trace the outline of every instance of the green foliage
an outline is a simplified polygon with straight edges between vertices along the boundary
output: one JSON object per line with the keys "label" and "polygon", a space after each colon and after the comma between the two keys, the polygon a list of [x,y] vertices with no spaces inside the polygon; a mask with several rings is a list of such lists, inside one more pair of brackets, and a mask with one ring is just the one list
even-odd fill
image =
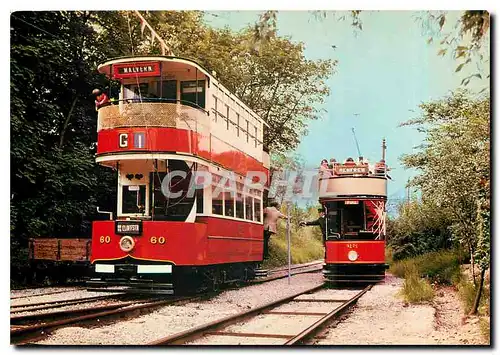
{"label": "green foliage", "polygon": [[438,206],[432,205],[432,201],[427,200],[422,202],[416,201],[412,201],[408,203],[403,203],[398,206],[398,217],[395,219],[390,219],[387,224],[387,243],[392,249],[392,256],[394,260],[400,260],[433,251],[449,248],[452,246],[452,240],[451,233],[448,228],[449,223],[449,219]]}
{"label": "green foliage", "polygon": [[470,98],[465,91],[458,91],[441,100],[421,104],[422,114],[419,118],[408,121],[403,125],[414,125],[425,132],[427,137],[420,151],[402,157],[403,164],[408,168],[417,169],[421,173],[410,182],[421,190],[422,198],[421,208],[430,208],[431,214],[425,214],[431,217],[435,210],[449,227],[453,240],[461,244],[473,254],[477,249],[481,238],[481,252],[476,253],[476,259],[484,265],[489,264],[489,234],[490,128],[490,106],[488,97]]}
{"label": "green foliage", "polygon": [[389,271],[396,276],[408,278],[407,271],[416,272],[419,277],[423,277],[434,283],[444,284],[448,284],[448,285],[456,283],[460,280],[460,265],[462,261],[460,253],[456,251],[441,251],[437,252],[432,252],[415,257],[395,262],[390,266]]}
{"label": "green foliage", "polygon": [[405,264],[404,270],[405,278],[403,287],[401,292],[405,300],[410,303],[420,303],[432,300],[434,296],[434,292],[431,286],[427,280],[420,278],[419,272],[415,264],[411,263]]}

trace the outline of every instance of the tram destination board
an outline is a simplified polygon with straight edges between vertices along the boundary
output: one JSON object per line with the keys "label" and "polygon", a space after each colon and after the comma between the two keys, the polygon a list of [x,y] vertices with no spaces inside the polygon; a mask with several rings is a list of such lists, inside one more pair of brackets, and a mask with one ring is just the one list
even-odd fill
{"label": "tram destination board", "polygon": [[115,226],[115,233],[121,235],[141,235],[142,233],[142,221],[116,221]]}
{"label": "tram destination board", "polygon": [[368,166],[338,166],[336,170],[336,174],[341,175],[364,174],[368,174],[369,171]]}

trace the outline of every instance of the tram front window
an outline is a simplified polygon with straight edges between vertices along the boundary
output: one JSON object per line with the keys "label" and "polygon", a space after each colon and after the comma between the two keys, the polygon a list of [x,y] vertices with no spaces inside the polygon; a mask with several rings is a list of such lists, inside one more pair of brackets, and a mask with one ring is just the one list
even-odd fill
{"label": "tram front window", "polygon": [[122,213],[127,214],[145,214],[145,205],[146,185],[129,185],[122,187]]}
{"label": "tram front window", "polygon": [[343,228],[346,233],[356,233],[364,229],[364,215],[363,204],[358,202],[357,204],[345,204],[343,211],[344,213],[343,224]]}

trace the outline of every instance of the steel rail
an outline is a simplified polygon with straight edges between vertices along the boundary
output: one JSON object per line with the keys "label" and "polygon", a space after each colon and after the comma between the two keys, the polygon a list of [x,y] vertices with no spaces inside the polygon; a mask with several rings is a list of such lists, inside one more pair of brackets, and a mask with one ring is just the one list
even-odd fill
{"label": "steel rail", "polygon": [[131,296],[121,293],[120,294],[106,295],[98,296],[83,298],[72,300],[63,300],[43,302],[31,304],[13,305],[10,312],[11,313],[31,312],[31,311],[47,309],[52,308],[58,308],[76,304],[87,303],[106,299],[121,298],[127,296]]}
{"label": "steel rail", "polygon": [[260,313],[266,310],[290,301],[299,296],[308,293],[310,293],[323,288],[323,284],[305,290],[275,301],[256,307],[244,312],[233,315],[211,322],[162,338],[149,343],[146,345],[178,345],[200,337],[204,336],[205,332],[229,325]]}
{"label": "steel rail", "polygon": [[[34,334],[41,330],[45,331],[54,329],[64,325],[104,317],[127,313],[147,308],[151,308],[180,302],[185,302],[200,298],[200,296],[192,296],[190,297],[179,297],[175,299],[151,302],[134,306],[123,306],[117,309],[96,312],[80,316],[58,320],[51,322],[24,327],[20,326],[11,329],[10,333],[11,337],[11,344],[20,345],[26,344],[30,341],[24,341],[28,338],[29,339],[39,334]],[[91,311],[93,309],[87,309],[87,311]],[[140,303],[140,301],[136,301],[135,303]]]}
{"label": "steel rail", "polygon": [[[318,312],[266,311],[291,301],[301,301],[296,297],[322,289],[324,285],[320,285],[309,289],[266,304],[235,315],[228,316],[219,320],[213,321],[148,343],[147,345],[157,346],[160,345],[180,345],[203,337],[208,335],[225,336],[253,337],[270,338],[282,338],[287,340],[283,345],[297,345],[307,339],[352,305],[372,287],[371,284],[353,297],[347,300],[331,299],[321,299],[320,302],[342,302],[342,304],[329,312]],[[296,335],[258,333],[234,332],[223,330],[228,326],[233,324],[258,315],[263,313],[266,314],[308,316],[317,316],[322,317],[310,326]]]}
{"label": "steel rail", "polygon": [[360,297],[364,295],[366,292],[372,288],[371,284],[364,289],[352,298],[333,310],[329,313],[314,323],[306,329],[291,339],[290,339],[283,345],[297,345],[303,342],[309,338],[315,333],[323,327],[329,322],[339,315],[349,307],[356,303]]}
{"label": "steel rail", "polygon": [[23,295],[10,297],[10,300],[20,299],[22,298],[41,297],[49,295],[57,294],[62,293],[72,292],[76,291],[80,291],[83,289],[81,288],[74,288],[76,289],[68,290],[63,290],[55,291],[44,293],[28,295]]}
{"label": "steel rail", "polygon": [[39,321],[49,318],[69,316],[77,314],[91,311],[104,310],[116,309],[122,307],[128,306],[133,304],[158,301],[158,299],[146,300],[135,300],[92,307],[83,308],[67,310],[63,310],[51,312],[33,314],[25,315],[19,315],[11,316],[10,319],[11,325],[16,325],[23,322],[32,320]]}

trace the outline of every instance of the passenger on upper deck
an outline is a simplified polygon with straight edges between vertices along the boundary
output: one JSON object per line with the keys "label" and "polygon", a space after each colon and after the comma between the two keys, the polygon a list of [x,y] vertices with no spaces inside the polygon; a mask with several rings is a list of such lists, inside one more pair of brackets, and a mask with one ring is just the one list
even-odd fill
{"label": "passenger on upper deck", "polygon": [[321,162],[320,168],[319,169],[319,173],[321,178],[327,178],[332,176],[331,170],[329,168],[327,159],[323,159]]}
{"label": "passenger on upper deck", "polygon": [[330,160],[329,167],[331,170],[333,176],[337,175],[336,174],[336,169],[338,165],[338,163],[335,158],[331,158]]}
{"label": "passenger on upper deck", "polygon": [[344,165],[351,166],[355,166],[356,164],[353,159],[354,158],[349,157],[344,161]]}
{"label": "passenger on upper deck", "polygon": [[375,174],[380,175],[384,175],[386,171],[385,159],[384,161],[383,159],[381,160],[375,164]]}
{"label": "passenger on upper deck", "polygon": [[92,94],[96,96],[95,104],[96,106],[96,110],[97,110],[101,107],[109,105],[110,103],[108,96],[103,92],[99,89],[94,89],[92,93]]}

